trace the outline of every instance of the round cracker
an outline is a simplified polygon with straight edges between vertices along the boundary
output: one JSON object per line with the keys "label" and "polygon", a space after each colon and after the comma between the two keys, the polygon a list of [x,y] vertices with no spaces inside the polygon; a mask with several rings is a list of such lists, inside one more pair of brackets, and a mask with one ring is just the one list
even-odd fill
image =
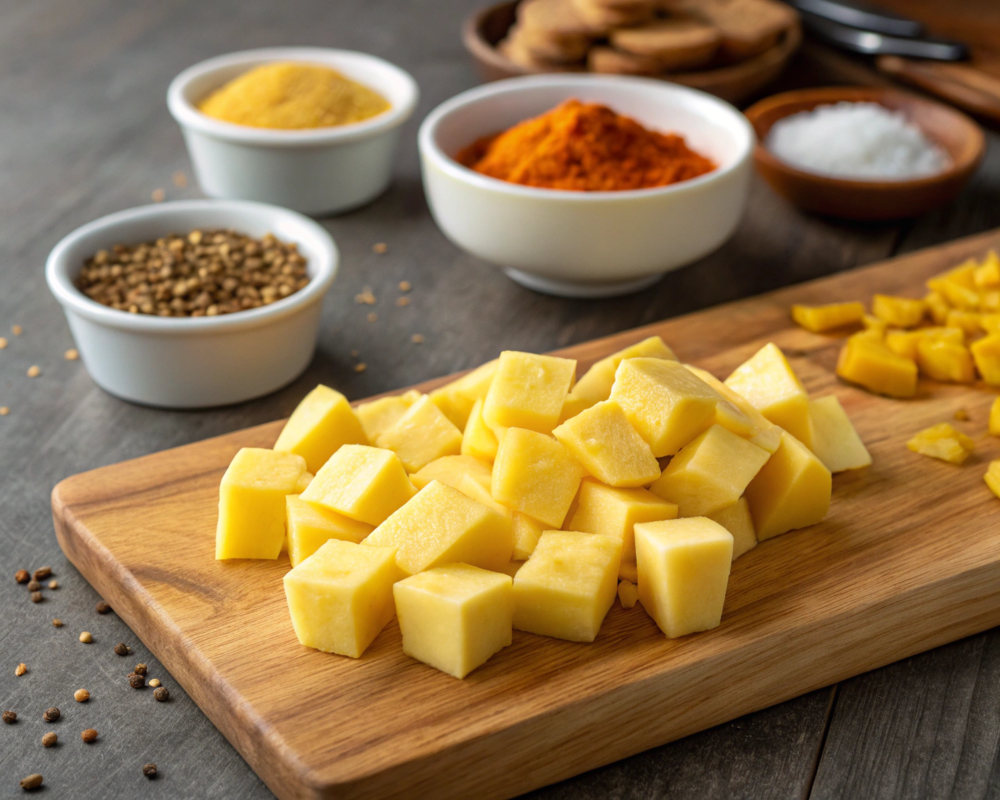
{"label": "round cracker", "polygon": [[676,18],[656,21],[641,26],[613,30],[609,37],[611,43],[616,49],[636,55],[656,58],[664,70],[676,71],[693,69],[704,66],[712,60],[720,46],[721,36],[712,25],[690,18]]}
{"label": "round cracker", "polygon": [[625,27],[642,23],[651,19],[655,13],[655,6],[647,2],[632,3],[613,7],[601,5],[599,0],[572,0],[575,9],[584,22],[594,30],[605,34],[614,28]]}
{"label": "round cracker", "polygon": [[589,36],[592,32],[592,27],[585,22],[577,11],[572,0],[523,0],[517,7],[517,23],[522,29],[536,31],[558,36]]}
{"label": "round cracker", "polygon": [[594,46],[588,53],[587,65],[590,72],[647,76],[657,76],[663,73],[662,67],[657,59],[625,52],[606,46]]}
{"label": "round cracker", "polygon": [[579,71],[582,67],[578,64],[572,64],[558,63],[539,58],[531,53],[518,39],[508,37],[498,43],[497,50],[514,64],[527,71],[539,73]]}
{"label": "round cracker", "polygon": [[515,25],[508,33],[508,38],[515,40],[533,56],[539,59],[556,63],[564,63],[581,62],[585,58],[591,43],[590,37],[575,35],[554,35],[538,30]]}

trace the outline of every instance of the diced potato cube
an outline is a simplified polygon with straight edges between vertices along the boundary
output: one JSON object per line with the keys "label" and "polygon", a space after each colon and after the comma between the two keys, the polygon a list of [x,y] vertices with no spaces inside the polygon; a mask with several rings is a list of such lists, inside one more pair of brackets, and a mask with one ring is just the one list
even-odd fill
{"label": "diced potato cube", "polygon": [[655,457],[673,455],[694,438],[714,414],[721,395],[677,361],[647,358],[624,359],[619,365],[611,396],[623,409],[630,423],[649,444]]}
{"label": "diced potato cube", "polygon": [[366,523],[359,522],[316,505],[304,501],[297,495],[287,495],[286,500],[286,526],[289,556],[292,567],[296,567],[329,540],[334,539],[360,543],[374,528]]}
{"label": "diced potato cube", "polygon": [[704,517],[637,524],[635,532],[638,570],[638,593],[643,606],[669,639],[715,628],[720,624],[733,555],[733,537],[723,526]]}
{"label": "diced potato cube", "polygon": [[955,327],[929,327],[910,331],[900,330],[890,330],[885,333],[885,344],[895,353],[906,358],[915,360],[917,356],[918,343],[923,338],[932,338],[964,345],[965,339],[965,333],[962,329]]}
{"label": "diced potato cube", "polygon": [[585,468],[589,473],[608,485],[618,487],[636,487],[646,485],[660,477],[660,467],[650,447],[632,426],[619,404],[611,399],[598,403],[557,427],[552,433]]}
{"label": "diced potato cube", "polygon": [[946,320],[946,327],[961,329],[966,335],[973,336],[979,335],[983,330],[980,313],[973,311],[965,311],[954,309],[949,311]]}
{"label": "diced potato cube", "polygon": [[977,368],[986,383],[995,386],[1000,386],[1000,334],[991,334],[972,343],[970,349]]}
{"label": "diced potato cube", "polygon": [[[711,424],[718,424],[725,428],[746,438],[769,453],[773,453],[780,444],[781,429],[766,418],[744,398],[710,373],[692,365],[685,365],[687,369],[703,380],[723,397],[725,401],[718,404],[715,417],[711,419]],[[731,405],[752,424],[752,429],[743,432],[744,423],[740,417],[730,413],[727,404]]]}
{"label": "diced potato cube", "polygon": [[926,312],[926,306],[923,300],[879,294],[875,294],[872,301],[872,311],[875,316],[893,327],[910,328],[917,326],[922,322]]}
{"label": "diced potato cube", "polygon": [[285,532],[285,496],[295,492],[306,467],[305,459],[299,455],[258,448],[242,448],[232,460],[221,481],[219,499],[219,513],[216,536],[216,559],[252,558],[257,559],[276,559],[281,551]]}
{"label": "diced potato cube", "polygon": [[974,279],[975,285],[981,289],[987,289],[1000,286],[1000,257],[995,250],[991,249],[981,263],[975,268],[974,275]]}
{"label": "diced potato cube", "polygon": [[697,517],[711,514],[737,502],[753,479],[769,459],[770,453],[718,425],[714,425],[682,449],[671,461],[659,479],[649,487],[651,492],[677,505],[680,517]]}
{"label": "diced potato cube", "polygon": [[975,271],[978,265],[975,259],[970,259],[962,264],[946,272],[927,281],[928,288],[942,295],[951,306],[961,309],[977,309],[979,302],[978,288],[975,283]]}
{"label": "diced potato cube", "polygon": [[417,493],[397,455],[390,451],[361,445],[344,445],[322,468],[301,496],[303,500],[317,504],[348,517],[372,525],[378,525]]}
{"label": "diced potato cube", "polygon": [[991,406],[989,417],[988,428],[990,434],[994,436],[1000,436],[1000,397],[996,397]]}
{"label": "diced potato cube", "polygon": [[849,338],[840,353],[836,370],[838,376],[847,381],[860,385],[873,392],[893,397],[911,397],[916,393],[917,383],[917,366],[914,361],[894,353],[884,343],[862,335],[856,335]]}
{"label": "diced potato cube", "polygon": [[461,447],[461,454],[492,462],[495,459],[498,447],[498,440],[495,434],[486,424],[482,416],[483,399],[477,399],[474,404],[465,427]]}
{"label": "diced potato cube", "polygon": [[567,396],[560,414],[559,422],[560,424],[572,418],[593,405],[588,399],[577,396],[571,391]]}
{"label": "diced potato cube", "polygon": [[933,337],[922,337],[917,344],[917,356],[916,361],[920,372],[931,379],[945,382],[970,383],[975,382],[975,367],[971,353],[964,345]]}
{"label": "diced potato cube", "polygon": [[986,291],[981,291],[980,298],[979,309],[983,312],[987,312],[994,313],[1000,310],[1000,290],[994,289]]}
{"label": "diced potato cube", "polygon": [[410,575],[447,563],[464,563],[488,569],[500,569],[511,560],[513,545],[511,520],[494,510],[474,501],[461,492],[437,481],[432,481],[403,506],[393,513],[364,540],[363,545],[397,548],[396,559],[401,569]]}
{"label": "diced potato cube", "polygon": [[829,508],[832,490],[832,477],[828,468],[807,448],[790,434],[785,432],[780,446],[750,484],[745,493],[751,512],[758,541],[763,541],[786,532],[818,523],[824,518]]}
{"label": "diced potato cube", "polygon": [[459,482],[456,488],[468,497],[496,511],[506,517],[513,519],[513,512],[507,507],[493,499],[491,493],[491,488],[490,484],[485,485],[478,479],[466,474]]}
{"label": "diced potato cube", "polygon": [[732,560],[734,561],[757,545],[757,539],[748,502],[744,496],[736,503],[710,515],[708,518],[722,526],[733,535],[733,547]]}
{"label": "diced potato cube", "polygon": [[488,488],[491,483],[491,475],[492,467],[488,462],[466,455],[445,456],[429,463],[420,470],[409,477],[416,488],[420,489],[435,479],[456,489],[464,476],[468,475]]}
{"label": "diced potato cube", "polygon": [[849,325],[859,324],[866,313],[863,303],[857,302],[846,302],[816,306],[793,305],[791,311],[794,321],[805,329],[815,333],[819,333]]}
{"label": "diced potato cube", "polygon": [[516,560],[512,560],[499,571],[501,573],[507,575],[513,579],[521,567],[524,563],[524,561]]}
{"label": "diced potato cube", "polygon": [[360,444],[365,445],[369,443],[361,424],[346,398],[337,391],[320,384],[305,396],[293,412],[281,432],[273,448],[277,452],[295,453],[303,457],[310,472],[315,473],[323,466],[332,454],[345,444]]}
{"label": "diced potato cube", "polygon": [[519,428],[509,428],[500,446],[492,475],[491,495],[494,499],[512,509],[526,514],[553,528],[561,527],[583,477],[584,469],[561,443],[547,435]]}
{"label": "diced potato cube", "polygon": [[814,434],[812,451],[832,473],[869,466],[872,462],[871,457],[839,401],[836,396],[831,395],[810,402],[810,413],[812,417]]}
{"label": "diced potato cube", "polygon": [[928,313],[936,325],[945,325],[948,313],[952,310],[950,305],[943,295],[937,292],[929,292],[924,298]]}
{"label": "diced potato cube", "polygon": [[513,600],[512,580],[510,576],[464,564],[450,564],[413,575],[395,584],[393,589],[404,654],[460,679],[484,663],[512,641]]}
{"label": "diced potato cube", "polygon": [[962,464],[973,451],[974,443],[972,439],[958,431],[950,423],[940,423],[918,433],[907,442],[907,447],[913,452],[955,464]]}
{"label": "diced potato cube", "polygon": [[652,336],[598,361],[581,377],[571,392],[571,396],[586,402],[586,408],[610,398],[618,366],[622,360],[633,358],[652,358],[676,361],[676,357],[670,347],[665,344],[659,336]]}
{"label": "diced potato cube", "polygon": [[622,607],[626,609],[630,609],[634,607],[639,598],[638,587],[628,580],[622,580],[618,586],[618,594]]}
{"label": "diced potato cube", "polygon": [[394,548],[364,547],[351,542],[331,539],[284,576],[285,593],[295,633],[302,645],[325,652],[359,658],[394,615],[393,584],[404,577],[396,564]]}
{"label": "diced potato cube", "polygon": [[516,427],[549,434],[557,425],[567,394],[575,381],[576,360],[505,350],[500,357],[497,370],[483,404],[482,415],[487,425],[494,429]]}
{"label": "diced potato cube", "polygon": [[990,463],[986,473],[984,475],[984,479],[991,491],[998,497],[1000,497],[1000,460],[993,460]]}
{"label": "diced potato cube", "polygon": [[310,485],[314,477],[313,473],[307,472],[303,472],[296,485],[296,492],[300,494]]}
{"label": "diced potato cube", "polygon": [[445,415],[429,396],[424,396],[411,405],[393,425],[378,436],[375,443],[378,447],[394,451],[398,455],[407,472],[415,472],[435,460],[448,455],[458,455],[461,449],[462,433]]}
{"label": "diced potato cube", "polygon": [[534,553],[514,577],[514,629],[571,641],[590,642],[594,640],[607,613],[615,599],[622,544],[615,538],[599,534],[576,532],[546,531],[540,538]]}
{"label": "diced potato cube", "polygon": [[867,313],[862,319],[863,327],[869,332],[873,332],[883,336],[888,329],[888,325],[885,321]]}
{"label": "diced potato cube", "polygon": [[467,373],[459,378],[432,391],[429,395],[453,424],[461,430],[465,429],[469,416],[475,401],[485,398],[497,369],[498,361],[495,359]]}
{"label": "diced potato cube", "polygon": [[542,534],[546,527],[543,523],[521,512],[512,512],[512,524],[514,541],[513,560],[518,562],[525,561],[532,555]]}
{"label": "diced potato cube", "polygon": [[619,580],[627,580],[635,584],[638,580],[638,573],[635,561],[629,562],[622,561],[619,571]]}
{"label": "diced potato cube", "polygon": [[988,313],[980,315],[980,321],[984,331],[988,334],[995,334],[1000,333],[1000,313]]}
{"label": "diced potato cube", "polygon": [[725,381],[725,385],[743,397],[766,418],[771,422],[790,432],[808,446],[811,442],[812,436],[808,411],[808,396],[804,387],[781,350],[773,343],[769,343],[736,369]]}
{"label": "diced potato cube", "polygon": [[374,442],[380,434],[389,429],[406,411],[414,402],[422,396],[419,392],[409,391],[402,395],[385,397],[357,405],[355,411],[369,442]]}

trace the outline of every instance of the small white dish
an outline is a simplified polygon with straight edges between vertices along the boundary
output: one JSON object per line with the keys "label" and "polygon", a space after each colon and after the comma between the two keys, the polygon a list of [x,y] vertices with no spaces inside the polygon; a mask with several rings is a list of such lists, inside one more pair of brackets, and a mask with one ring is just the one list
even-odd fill
{"label": "small white dish", "polygon": [[[281,205],[311,215],[340,213],[370,202],[388,187],[401,126],[411,116],[419,96],[417,84],[409,73],[375,56],[352,51],[322,48],[287,47],[249,50],[216,57],[187,68],[171,82],[167,95],[168,108],[181,128],[200,188],[209,197],[251,200]],[[262,64],[279,61],[326,65],[382,94],[390,104],[390,109],[365,121],[339,126],[302,130],[277,130],[232,124],[209,117],[198,110],[197,103],[230,80]]]}
{"label": "small white dish", "polygon": [[[278,207],[242,201],[191,200],[139,207],[103,217],[75,230],[56,245],[46,262],[46,279],[51,292],[61,304],[83,362],[96,383],[111,394],[132,402],[168,408],[199,408],[237,403],[275,391],[298,377],[310,363],[315,349],[323,297],[336,276],[340,258],[334,241],[323,227],[301,214]],[[119,311],[89,299],[73,283],[86,259],[116,244],[136,244],[174,233],[226,227],[258,238],[269,232],[284,242],[296,242],[311,279],[303,289],[270,305],[216,317],[168,318]]]}
{"label": "small white dish", "polygon": [[[749,191],[755,135],[752,126],[736,108],[706,93],[656,80],[621,76],[541,75],[500,81],[459,94],[436,108],[421,124],[419,139],[425,193],[435,221],[452,243],[484,260],[500,266],[513,280],[537,291],[568,297],[608,297],[636,291],[657,282],[663,274],[701,258],[721,246],[734,232],[742,216]],[[667,186],[633,191],[579,192],[527,187],[487,177],[457,163],[452,156],[478,138],[500,132],[523,120],[544,113],[569,98],[602,103],[652,129],[682,134],[691,148],[715,161],[719,167],[704,176]]]}

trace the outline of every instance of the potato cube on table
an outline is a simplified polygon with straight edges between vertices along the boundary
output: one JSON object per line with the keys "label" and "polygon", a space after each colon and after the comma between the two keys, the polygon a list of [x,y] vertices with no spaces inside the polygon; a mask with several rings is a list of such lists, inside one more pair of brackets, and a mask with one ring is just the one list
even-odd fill
{"label": "potato cube on table", "polygon": [[500,356],[497,368],[482,408],[483,419],[491,429],[516,427],[548,434],[556,427],[567,395],[575,380],[576,362],[570,359],[505,350]]}
{"label": "potato cube on table", "polygon": [[884,341],[887,347],[894,352],[903,357],[916,360],[919,342],[924,338],[932,338],[944,340],[963,346],[965,342],[965,332],[957,327],[930,327],[913,330],[890,330],[886,332]]}
{"label": "potato cube on table", "polygon": [[483,399],[476,399],[465,426],[460,450],[463,455],[474,457],[491,462],[495,459],[498,448],[498,438],[491,428],[487,426],[482,414]]}
{"label": "potato cube on table", "polygon": [[417,493],[396,453],[370,446],[346,445],[330,458],[301,495],[302,500],[315,503],[352,519],[372,525],[378,525]]}
{"label": "potato cube on table", "polygon": [[557,427],[552,433],[589,473],[607,485],[618,487],[636,487],[648,485],[660,476],[659,464],[650,447],[632,426],[619,404],[611,399],[596,404]]}
{"label": "potato cube on table", "polygon": [[638,573],[638,594],[643,607],[669,639],[715,628],[720,625],[732,559],[733,536],[719,524],[703,517],[690,518],[637,524],[635,532]]}
{"label": "potato cube on table", "polygon": [[514,629],[577,642],[591,642],[596,638],[602,623],[616,596],[622,544],[614,537],[601,534],[565,531],[547,531],[542,534],[532,556],[517,572],[514,578]]}
{"label": "potato cube on table", "polygon": [[412,390],[401,395],[380,398],[376,400],[360,404],[355,409],[355,413],[360,422],[369,442],[374,442],[380,434],[389,429],[422,394]]}
{"label": "potato cube on table", "polygon": [[973,451],[974,443],[971,438],[957,430],[950,423],[940,423],[919,432],[907,442],[907,448],[914,452],[954,464],[962,464]]}
{"label": "potato cube on table", "polygon": [[864,305],[859,302],[845,302],[815,306],[793,305],[791,311],[794,321],[805,329],[815,333],[820,333],[848,325],[859,324],[865,313]]}
{"label": "potato cube on table", "polygon": [[488,569],[499,569],[510,561],[513,550],[513,539],[511,519],[484,505],[473,500],[458,490],[434,480],[418,492],[415,497],[391,515],[364,540],[363,545],[397,547],[396,561],[406,574],[411,575],[447,563],[464,563]]}
{"label": "potato cube on table", "polygon": [[712,425],[709,429],[683,448],[671,461],[658,480],[649,487],[651,492],[677,505],[681,517],[696,517],[709,515],[737,502],[753,479],[772,455],[747,440],[718,425]]}
{"label": "potato cube on table", "polygon": [[407,472],[415,472],[435,460],[448,455],[459,455],[463,434],[428,396],[423,396],[411,405],[393,425],[377,437],[375,443],[378,447],[395,451]]}
{"label": "potato cube on table", "polygon": [[904,328],[911,328],[921,324],[927,309],[923,300],[880,294],[874,294],[872,301],[872,311],[875,316],[893,327]]}
{"label": "potato cube on table", "polygon": [[475,401],[485,398],[497,368],[498,360],[494,359],[451,382],[432,391],[429,396],[460,430],[464,429]]}
{"label": "potato cube on table", "polygon": [[911,397],[916,393],[918,372],[915,361],[892,351],[880,338],[876,339],[866,334],[857,334],[848,338],[840,353],[835,373],[844,380],[857,384],[875,393],[893,397]]}
{"label": "potato cube on table", "polygon": [[512,512],[512,524],[514,547],[512,558],[515,561],[526,561],[533,553],[542,534],[547,529],[544,524],[526,514],[519,512]]}
{"label": "potato cube on table", "polygon": [[970,349],[977,368],[986,383],[993,386],[1000,386],[1000,335],[993,333],[971,344]]}
{"label": "potato cube on table", "polygon": [[404,653],[457,678],[463,678],[512,642],[513,600],[512,578],[508,575],[464,564],[449,564],[416,574],[395,584],[393,588]]}
{"label": "potato cube on table", "polygon": [[418,490],[422,488],[432,480],[437,480],[456,489],[463,478],[467,475],[478,481],[488,488],[491,482],[491,475],[492,467],[490,463],[468,455],[443,456],[431,462],[409,477]]}
{"label": "potato cube on table", "polygon": [[670,347],[665,344],[659,336],[653,336],[621,350],[594,363],[590,368],[577,382],[570,394],[576,401],[586,403],[585,408],[610,398],[618,366],[624,359],[643,357],[677,361],[676,357]]}
{"label": "potato cube on table", "polygon": [[329,387],[320,384],[304,398],[293,412],[283,428],[273,449],[279,452],[295,453],[304,457],[309,472],[316,473],[335,451],[345,444],[358,444],[367,445],[369,441],[358,418],[345,397]]}
{"label": "potato cube on table", "polygon": [[584,469],[561,443],[548,435],[519,428],[509,428],[501,445],[493,468],[491,494],[495,500],[512,509],[526,514],[553,528],[561,527],[585,473]]}
{"label": "potato cube on table", "polygon": [[304,501],[297,495],[287,495],[286,500],[286,526],[290,564],[295,567],[318,550],[327,540],[334,539],[359,543],[373,530],[373,526],[353,520],[317,505]]}
{"label": "potato cube on table", "polygon": [[745,493],[753,519],[757,540],[762,541],[792,530],[818,523],[824,518],[829,508],[832,490],[832,476],[829,469],[805,446],[786,431],[778,449],[750,483]]}
{"label": "potato cube on table", "polygon": [[654,456],[658,458],[676,453],[699,433],[714,415],[720,395],[692,372],[676,361],[651,358],[624,359],[619,365],[610,398],[620,405],[629,421],[651,448]]}
{"label": "potato cube on table", "polygon": [[620,582],[618,586],[618,594],[621,604],[624,609],[630,609],[634,607],[639,598],[638,587],[629,580],[625,579]]}
{"label": "potato cube on table", "polygon": [[922,337],[917,343],[916,363],[920,373],[933,380],[958,383],[973,383],[975,379],[975,364],[971,353],[965,345],[935,337]]}
{"label": "potato cube on table", "polygon": [[744,496],[738,502],[708,516],[713,521],[718,523],[732,534],[734,540],[732,557],[733,561],[756,546],[757,540],[748,502]]}
{"label": "potato cube on table", "polygon": [[276,559],[281,551],[285,535],[285,496],[297,492],[300,479],[306,471],[306,460],[299,455],[258,448],[242,448],[233,459],[221,480],[216,538],[216,559],[252,558],[257,559]]}
{"label": "potato cube on table", "polygon": [[[715,416],[709,420],[713,424],[719,424],[731,431],[746,438],[769,453],[773,453],[779,446],[781,433],[781,429],[765,417],[747,400],[727,386],[723,382],[707,371],[691,365],[684,366],[718,392],[723,399],[717,406]],[[735,409],[738,415],[731,412],[727,405]]]}
{"label": "potato cube on table", "polygon": [[812,449],[814,453],[832,473],[869,466],[872,462],[871,457],[860,438],[837,397],[832,395],[810,401],[810,413],[812,420],[814,437]]}
{"label": "potato cube on table", "polygon": [[395,549],[382,547],[366,547],[350,542],[333,539],[326,542],[312,555],[285,575],[284,587],[295,633],[302,645],[325,652],[358,658],[395,614],[392,586],[404,576],[395,561]]}

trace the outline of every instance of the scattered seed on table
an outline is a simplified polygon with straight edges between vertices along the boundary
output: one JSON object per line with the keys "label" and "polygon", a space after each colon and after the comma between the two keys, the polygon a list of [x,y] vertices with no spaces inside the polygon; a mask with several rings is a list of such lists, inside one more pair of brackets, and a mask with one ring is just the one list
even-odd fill
{"label": "scattered seed on table", "polygon": [[93,643],[93,637],[91,633],[87,631],[83,631],[79,636],[79,641],[83,643]]}
{"label": "scattered seed on table", "polygon": [[373,323],[377,322],[378,318],[377,313],[373,312],[369,312],[367,315],[367,320],[369,323]]}
{"label": "scattered seed on table", "polygon": [[25,790],[32,790],[41,787],[43,783],[43,776],[37,773],[29,775],[21,780],[20,783],[21,788]]}
{"label": "scattered seed on table", "polygon": [[27,376],[30,378],[34,378],[40,376],[40,369],[37,365],[33,365],[27,369]]}
{"label": "scattered seed on table", "polygon": [[411,282],[404,280],[399,283],[398,286],[399,290],[403,292],[407,292],[411,291],[412,287]]}
{"label": "scattered seed on table", "polygon": [[43,746],[47,748],[53,746],[57,743],[58,739],[57,734],[53,732],[49,732],[42,736],[42,742]]}
{"label": "scattered seed on table", "polygon": [[102,600],[96,604],[95,608],[98,614],[107,614],[112,610],[109,604],[106,601]]}
{"label": "scattered seed on table", "polygon": [[371,288],[366,286],[363,291],[355,296],[355,302],[359,304],[364,304],[373,305],[378,301],[372,292]]}
{"label": "scattered seed on table", "polygon": [[16,723],[17,717],[16,712],[11,711],[7,710],[9,711],[4,711],[0,717],[4,723],[8,724],[12,724]]}
{"label": "scattered seed on table", "polygon": [[22,569],[15,572],[15,579],[17,583],[21,584],[29,582],[31,578],[30,573],[26,570]]}
{"label": "scattered seed on table", "polygon": [[384,242],[380,242],[373,245],[373,251],[377,254],[382,254],[386,253],[388,249],[388,245]]}
{"label": "scattered seed on table", "polygon": [[151,196],[152,201],[156,203],[162,202],[165,198],[165,190],[161,188],[157,188],[152,191]]}
{"label": "scattered seed on table", "polygon": [[27,585],[27,589],[32,592],[40,591],[41,587],[40,583],[36,580],[32,579],[34,580],[29,581]]}
{"label": "scattered seed on table", "polygon": [[86,729],[81,733],[81,737],[84,742],[89,744],[95,741],[98,737],[98,733],[95,729],[89,728],[91,729]]}
{"label": "scattered seed on table", "polygon": [[19,336],[23,333],[23,329],[21,325],[17,324],[13,324],[11,328],[12,334]]}
{"label": "scattered seed on table", "polygon": [[166,687],[161,686],[156,688],[154,692],[154,697],[157,701],[162,702],[167,701],[169,697],[169,693]]}
{"label": "scattered seed on table", "polygon": [[23,663],[19,663],[15,669],[15,675],[18,677],[23,676],[27,672],[27,668],[26,664],[22,662]]}
{"label": "scattered seed on table", "polygon": [[402,307],[408,306],[410,302],[410,298],[404,296],[397,298],[396,303],[397,306]]}
{"label": "scattered seed on table", "polygon": [[56,618],[52,620],[52,625],[57,628],[62,627],[63,623],[60,619]]}
{"label": "scattered seed on table", "polygon": [[367,365],[363,362],[359,362],[358,364],[354,365],[354,371],[357,373],[362,373],[367,369]]}
{"label": "scattered seed on table", "polygon": [[48,584],[48,588],[52,590],[58,589],[59,585],[57,580],[51,580]]}
{"label": "scattered seed on table", "polygon": [[142,768],[142,774],[146,777],[151,779],[157,777],[157,769],[156,765],[152,763],[147,763]]}
{"label": "scattered seed on table", "polygon": [[188,181],[186,175],[182,172],[178,171],[173,173],[172,177],[172,181],[174,185],[178,188],[186,188]]}
{"label": "scattered seed on table", "polygon": [[35,591],[31,593],[30,598],[33,603],[37,603],[42,602],[44,598],[41,591]]}
{"label": "scattered seed on table", "polygon": [[0,416],[7,416],[10,412],[10,411],[9,407],[5,406],[0,406]]}
{"label": "scattered seed on table", "polygon": [[153,688],[161,687],[161,682],[158,678],[154,678],[149,681],[148,685]]}
{"label": "scattered seed on table", "polygon": [[424,342],[424,336],[421,334],[413,334],[411,337],[411,341],[416,344],[420,344]]}
{"label": "scattered seed on table", "polygon": [[58,721],[61,715],[60,710],[56,707],[52,707],[43,712],[43,719],[47,722],[54,722]]}
{"label": "scattered seed on table", "polygon": [[148,671],[147,665],[143,663],[138,663],[134,670],[134,674],[145,676]]}
{"label": "scattered seed on table", "polygon": [[64,356],[65,360],[70,361],[74,361],[79,358],[79,354],[78,350],[74,349],[69,349],[65,351]]}
{"label": "scattered seed on table", "polygon": [[5,349],[8,345],[8,340],[4,337],[0,337],[0,350]]}
{"label": "scattered seed on table", "polygon": [[52,568],[46,565],[39,568],[33,573],[33,577],[36,581],[40,581],[46,579],[52,575]]}
{"label": "scattered seed on table", "polygon": [[142,675],[138,675],[133,673],[134,674],[129,675],[128,678],[129,685],[134,689],[142,689],[145,685],[145,680]]}
{"label": "scattered seed on table", "polygon": [[90,694],[88,690],[84,689],[79,689],[74,692],[74,699],[78,702],[82,703],[88,701],[90,698]]}
{"label": "scattered seed on table", "polygon": [[129,654],[130,650],[128,646],[123,643],[119,643],[115,645],[114,650],[115,653],[120,656],[125,656]]}

